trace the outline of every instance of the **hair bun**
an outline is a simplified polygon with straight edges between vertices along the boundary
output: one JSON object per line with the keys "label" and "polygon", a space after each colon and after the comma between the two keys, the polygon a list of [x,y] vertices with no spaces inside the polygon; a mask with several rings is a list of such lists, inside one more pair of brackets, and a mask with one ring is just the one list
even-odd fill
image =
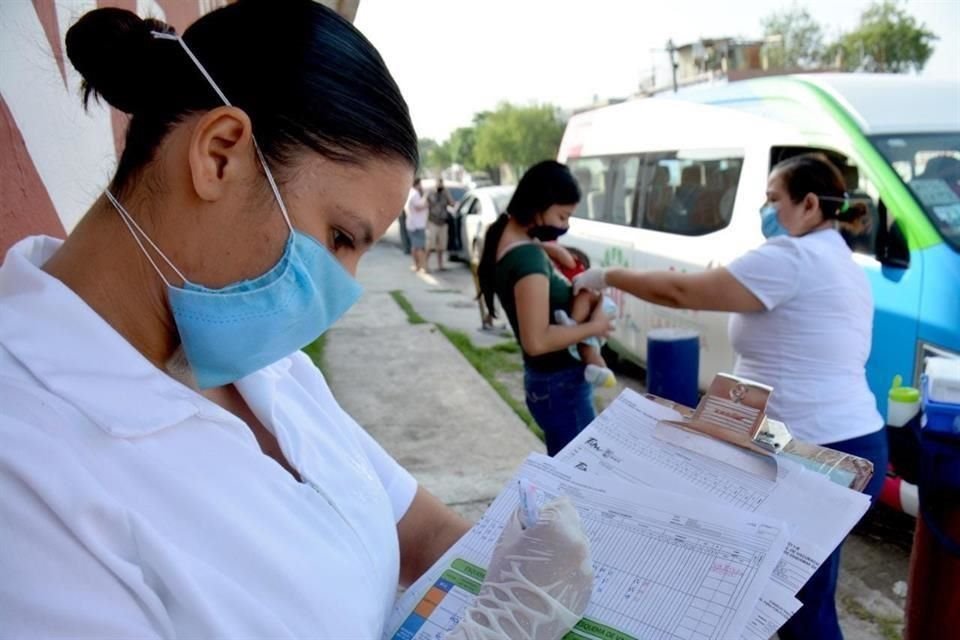
{"label": "hair bun", "polygon": [[161,21],[152,19],[145,20],[130,11],[113,8],[103,8],[86,13],[68,31],[65,38],[66,52],[72,64],[83,77],[83,101],[86,106],[92,93],[100,96],[118,110],[131,114],[140,111],[151,102],[150,89],[156,53],[165,43],[154,38],[151,31],[174,33],[174,29]]}

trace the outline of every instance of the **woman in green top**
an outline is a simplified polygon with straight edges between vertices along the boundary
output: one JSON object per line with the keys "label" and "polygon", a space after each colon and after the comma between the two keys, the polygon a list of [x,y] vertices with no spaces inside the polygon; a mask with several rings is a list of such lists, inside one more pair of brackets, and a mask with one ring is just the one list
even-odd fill
{"label": "woman in green top", "polygon": [[489,309],[494,310],[493,297],[498,297],[522,349],[525,368],[524,380],[527,406],[545,435],[548,455],[554,455],[595,417],[592,399],[592,385],[584,378],[584,366],[567,349],[591,337],[605,338],[612,330],[612,322],[597,305],[586,321],[576,325],[554,324],[555,312],[561,310],[570,313],[573,297],[571,283],[553,269],[550,260],[540,243],[555,240],[568,229],[570,217],[580,198],[579,186],[566,166],[553,161],[544,161],[530,168],[520,180],[505,213],[487,231],[479,272],[481,290]]}

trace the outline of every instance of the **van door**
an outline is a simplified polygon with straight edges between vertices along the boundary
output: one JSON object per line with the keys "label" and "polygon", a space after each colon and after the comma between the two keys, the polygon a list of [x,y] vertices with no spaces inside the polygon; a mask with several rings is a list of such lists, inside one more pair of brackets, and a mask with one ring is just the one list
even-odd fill
{"label": "van door", "polygon": [[[636,267],[645,270],[702,271],[717,265],[731,239],[729,229],[743,163],[743,150],[704,149],[668,151],[646,154],[643,174],[648,178],[643,184],[641,204],[638,208],[638,220],[643,240],[636,245]],[[676,309],[641,302],[637,314],[644,336],[651,329],[671,327],[695,330],[700,334],[700,386],[705,389],[716,372],[731,370],[733,364],[727,336],[728,314]],[[639,351],[646,360],[645,338]]]}
{"label": "van door", "polygon": [[[570,233],[561,240],[564,245],[575,247],[588,255],[592,266],[618,266],[635,268],[634,256],[636,241],[636,195],[642,158],[639,154],[629,155],[592,157],[570,159],[568,164],[581,189],[581,199],[570,221]],[[610,344],[630,357],[636,357],[638,345],[645,344],[645,334],[640,331],[635,321],[635,314],[639,301],[614,290],[607,291],[618,304],[617,329]]]}

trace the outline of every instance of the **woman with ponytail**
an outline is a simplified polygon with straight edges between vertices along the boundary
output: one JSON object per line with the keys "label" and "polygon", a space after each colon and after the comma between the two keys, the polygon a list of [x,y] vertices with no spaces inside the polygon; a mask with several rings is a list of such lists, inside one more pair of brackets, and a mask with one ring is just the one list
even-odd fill
{"label": "woman with ponytail", "polygon": [[[868,209],[861,203],[850,202],[841,172],[821,154],[805,154],[779,162],[769,175],[765,205],[760,209],[760,225],[768,242],[725,266],[698,273],[642,272],[625,269],[591,269],[574,279],[575,289],[613,287],[657,305],[688,309],[731,312],[729,334],[737,356],[734,373],[774,387],[767,414],[786,423],[797,438],[871,460],[875,473],[865,492],[875,499],[881,489],[887,465],[887,445],[883,422],[867,384],[865,367],[872,341],[873,300],[869,283],[840,233],[842,229],[861,228]],[[834,600],[839,564],[839,547],[820,567],[797,595],[804,605],[778,633],[781,640],[812,638],[834,640],[841,638]]]}
{"label": "woman with ponytail", "polygon": [[494,295],[498,298],[522,349],[525,369],[524,380],[527,406],[544,433],[548,455],[555,455],[595,417],[591,384],[587,379],[587,367],[568,350],[587,339],[606,337],[612,329],[611,319],[605,315],[600,304],[595,304],[581,317],[571,314],[582,323],[568,325],[560,322],[557,312],[572,313],[574,296],[570,282],[555,271],[541,243],[554,241],[568,230],[570,217],[580,198],[579,186],[566,166],[553,161],[545,161],[532,166],[520,180],[505,213],[487,231],[479,271],[481,294],[490,310],[494,310]]}

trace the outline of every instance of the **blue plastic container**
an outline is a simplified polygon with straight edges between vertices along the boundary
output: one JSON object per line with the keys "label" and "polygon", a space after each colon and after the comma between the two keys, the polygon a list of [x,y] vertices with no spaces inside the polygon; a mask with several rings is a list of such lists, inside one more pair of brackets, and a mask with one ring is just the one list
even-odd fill
{"label": "blue plastic container", "polygon": [[649,330],[647,337],[647,388],[650,393],[690,407],[696,407],[698,399],[699,349],[699,334],[692,330],[673,328]]}
{"label": "blue plastic container", "polygon": [[926,376],[922,376],[921,381],[923,414],[922,427],[929,430],[947,434],[953,434],[960,438],[960,404],[942,403],[929,400],[929,382]]}

